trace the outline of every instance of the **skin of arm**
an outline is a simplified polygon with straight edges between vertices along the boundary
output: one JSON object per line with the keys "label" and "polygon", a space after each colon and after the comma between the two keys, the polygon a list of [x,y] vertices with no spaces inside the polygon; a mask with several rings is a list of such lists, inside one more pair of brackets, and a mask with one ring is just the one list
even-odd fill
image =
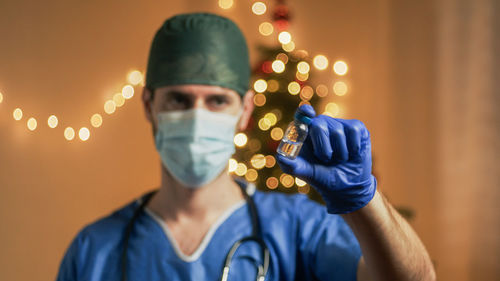
{"label": "skin of arm", "polygon": [[405,220],[383,196],[382,194],[377,191],[373,199],[364,207],[354,212],[341,215],[353,231],[359,242],[362,250],[363,256],[360,260],[358,267],[358,281],[378,280],[405,281],[427,280],[432,281],[436,280],[436,276],[433,265],[427,252],[423,244],[409,224]]}

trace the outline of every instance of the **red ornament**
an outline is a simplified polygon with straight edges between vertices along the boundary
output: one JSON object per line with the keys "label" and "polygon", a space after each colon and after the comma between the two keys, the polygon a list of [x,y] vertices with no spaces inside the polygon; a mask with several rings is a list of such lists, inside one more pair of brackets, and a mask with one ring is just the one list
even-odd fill
{"label": "red ornament", "polygon": [[272,62],[270,61],[264,61],[261,66],[262,71],[265,73],[269,74],[273,72],[272,66]]}

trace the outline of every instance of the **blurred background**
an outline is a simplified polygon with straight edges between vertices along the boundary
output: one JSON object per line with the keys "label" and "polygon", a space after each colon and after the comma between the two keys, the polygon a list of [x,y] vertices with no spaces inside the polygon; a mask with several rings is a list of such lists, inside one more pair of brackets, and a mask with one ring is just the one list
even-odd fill
{"label": "blurred background", "polygon": [[[250,0],[102,1],[19,0],[0,2],[0,249],[0,280],[54,280],[61,260],[70,242],[82,227],[124,205],[143,193],[158,186],[160,181],[160,161],[155,149],[150,127],[145,118],[140,99],[141,83],[152,38],[165,19],[177,13],[200,11],[214,12],[229,17],[241,27],[247,39],[255,75],[251,85],[269,101],[256,100],[255,127],[237,140],[242,148],[232,164],[234,172],[259,183],[259,189],[314,194],[303,183],[278,175],[265,175],[266,169],[275,169],[266,152],[252,162],[242,163],[250,154],[241,151],[252,146],[252,136],[262,141],[253,150],[267,149],[280,132],[272,127],[287,128],[288,116],[300,102],[311,102],[319,113],[362,120],[371,132],[375,171],[380,189],[407,217],[426,245],[436,266],[439,280],[500,280],[500,171],[497,159],[500,153],[500,2],[495,0],[362,0],[350,1],[262,0],[263,5]],[[275,92],[269,78],[281,70],[276,60],[284,62],[284,74],[295,76],[288,82],[275,78],[279,85]],[[286,106],[271,103],[273,94],[287,96]]]}

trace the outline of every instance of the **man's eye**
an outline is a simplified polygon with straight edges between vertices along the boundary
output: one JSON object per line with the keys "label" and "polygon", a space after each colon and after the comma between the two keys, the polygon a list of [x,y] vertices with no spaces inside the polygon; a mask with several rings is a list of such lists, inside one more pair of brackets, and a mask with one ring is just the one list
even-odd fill
{"label": "man's eye", "polygon": [[228,103],[228,102],[227,98],[223,97],[213,97],[210,99],[210,103],[212,103],[214,105],[218,106],[223,105]]}

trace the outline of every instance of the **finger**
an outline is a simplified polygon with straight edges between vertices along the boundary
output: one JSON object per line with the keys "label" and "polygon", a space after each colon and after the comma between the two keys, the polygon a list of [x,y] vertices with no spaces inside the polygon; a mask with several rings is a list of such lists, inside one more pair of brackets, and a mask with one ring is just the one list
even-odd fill
{"label": "finger", "polygon": [[361,158],[361,137],[363,133],[366,129],[364,125],[361,121],[354,119],[348,120],[337,118],[336,120],[344,125],[344,131],[346,135],[348,151],[349,153],[349,158],[355,161],[359,161]]}
{"label": "finger", "polygon": [[332,144],[330,140],[329,126],[326,120],[322,119],[320,115],[318,118],[314,118],[311,123],[309,128],[310,132],[310,138],[313,145],[313,152],[316,157],[321,161],[327,163],[332,160],[333,153],[333,149]]}
{"label": "finger", "polygon": [[330,141],[333,145],[333,157],[332,157],[334,161],[343,162],[347,161],[349,156],[346,141],[346,137],[343,124],[337,121],[333,118],[322,114],[321,118],[327,122],[328,126]]}
{"label": "finger", "polygon": [[313,173],[313,167],[311,163],[310,163],[300,156],[299,156],[293,160],[287,158],[280,154],[276,154],[276,159],[278,164],[284,173],[286,173],[297,177],[301,177],[307,179],[312,177]]}

